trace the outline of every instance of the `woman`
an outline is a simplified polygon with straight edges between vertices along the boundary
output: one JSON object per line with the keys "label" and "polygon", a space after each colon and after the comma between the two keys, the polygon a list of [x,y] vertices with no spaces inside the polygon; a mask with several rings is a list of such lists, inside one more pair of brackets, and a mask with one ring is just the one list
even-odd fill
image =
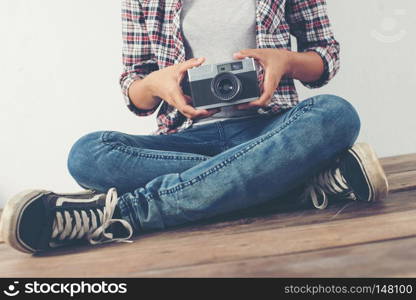
{"label": "woman", "polygon": [[[321,87],[334,77],[339,68],[339,45],[332,33],[324,0],[211,0],[122,0],[124,70],[120,82],[128,108],[139,116],[150,115],[160,106],[157,117],[158,131],[151,135],[130,135],[117,132],[93,132],[77,141],[69,153],[68,167],[71,174],[86,191],[69,195],[37,190],[23,192],[7,202],[2,219],[2,233],[7,243],[18,250],[31,253],[85,239],[92,244],[129,239],[132,233],[164,228],[249,207],[275,199],[293,189],[301,190],[300,201],[308,199],[319,209],[326,208],[329,199],[342,198],[365,201],[374,201],[386,196],[388,188],[385,175],[373,150],[366,144],[354,144],[361,127],[356,110],[345,99],[331,95],[321,95],[299,102],[294,84],[297,79],[310,88]],[[181,83],[187,70],[197,66],[253,57],[260,64],[259,77],[261,96],[255,101],[221,109],[204,110],[193,108],[189,96],[183,93]],[[297,51],[291,51],[290,35],[297,38]]]}

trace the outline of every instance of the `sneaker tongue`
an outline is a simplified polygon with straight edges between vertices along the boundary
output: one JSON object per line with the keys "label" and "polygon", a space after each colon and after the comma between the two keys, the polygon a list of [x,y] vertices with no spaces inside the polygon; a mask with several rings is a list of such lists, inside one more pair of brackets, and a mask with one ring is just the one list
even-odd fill
{"label": "sneaker tongue", "polygon": [[73,211],[81,212],[81,210],[85,211],[89,216],[91,227],[91,214],[95,215],[98,226],[102,225],[97,210],[98,209],[102,209],[106,199],[100,195],[90,196],[92,195],[84,195],[64,196],[53,194],[45,196],[44,201],[45,210],[47,211],[46,218],[41,221],[45,222],[44,231],[40,234],[40,238],[38,240],[38,249],[46,249],[50,248],[50,242],[64,243],[65,241],[60,242],[59,239],[55,239],[51,240],[52,233],[57,211],[68,211],[73,217]]}
{"label": "sneaker tongue", "polygon": [[63,207],[61,208],[71,207],[69,208],[77,207],[81,207],[84,209],[91,207],[89,208],[94,208],[98,206],[103,206],[104,204],[105,199],[100,195],[95,195],[97,196],[87,198],[83,197],[71,197],[61,196],[56,198],[55,201],[54,206],[56,206],[56,208]]}

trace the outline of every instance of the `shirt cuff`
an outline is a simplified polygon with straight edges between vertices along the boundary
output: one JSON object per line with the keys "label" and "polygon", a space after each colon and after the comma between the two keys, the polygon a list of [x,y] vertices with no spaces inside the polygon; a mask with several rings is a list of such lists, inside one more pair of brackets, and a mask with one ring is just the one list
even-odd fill
{"label": "shirt cuff", "polygon": [[303,85],[309,88],[319,88],[327,84],[335,75],[339,67],[339,60],[330,53],[330,50],[326,47],[312,47],[314,48],[305,49],[304,52],[314,51],[316,53],[322,58],[324,65],[324,70],[322,76],[318,80],[311,82],[302,82]]}
{"label": "shirt cuff", "polygon": [[130,87],[133,82],[139,79],[143,79],[146,75],[142,75],[135,74],[135,75],[126,77],[122,85],[122,91],[125,103],[128,109],[132,112],[138,116],[146,116],[150,115],[156,111],[159,106],[159,104],[154,107],[150,109],[141,109],[135,106],[132,102],[129,96],[128,92]]}

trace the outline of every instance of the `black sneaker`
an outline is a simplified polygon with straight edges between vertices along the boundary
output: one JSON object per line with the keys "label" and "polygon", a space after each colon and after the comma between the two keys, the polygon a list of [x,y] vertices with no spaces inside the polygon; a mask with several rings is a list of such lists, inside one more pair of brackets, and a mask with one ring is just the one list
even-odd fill
{"label": "black sneaker", "polygon": [[[25,191],[17,195],[7,202],[1,218],[1,234],[7,244],[20,251],[28,253],[33,253],[73,243],[82,240],[87,241],[91,244],[99,244],[114,241],[124,241],[129,239],[133,232],[130,224],[122,219],[112,219],[118,199],[115,188],[109,190],[107,194],[100,194],[93,191],[87,191],[71,194],[57,194],[49,191],[39,190]],[[121,226],[126,233],[124,237],[114,236],[121,232],[113,230],[115,225]]]}
{"label": "black sneaker", "polygon": [[369,202],[377,201],[386,197],[388,193],[388,182],[385,174],[375,152],[370,145],[363,143],[357,143],[338,158],[334,167],[325,170],[314,176],[307,185],[303,196],[303,200],[307,199],[311,200],[314,206],[319,209],[325,209],[328,204],[328,197],[331,197]]}

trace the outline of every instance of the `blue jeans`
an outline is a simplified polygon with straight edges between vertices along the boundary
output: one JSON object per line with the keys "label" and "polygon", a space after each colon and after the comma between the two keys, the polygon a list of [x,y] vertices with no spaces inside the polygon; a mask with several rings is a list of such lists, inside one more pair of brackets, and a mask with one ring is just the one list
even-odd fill
{"label": "blue jeans", "polygon": [[90,133],[78,140],[69,153],[68,166],[70,173],[81,186],[104,192],[115,186],[120,194],[118,205],[122,216],[137,230],[151,230],[165,228],[246,208],[273,200],[302,184],[316,173],[331,164],[338,155],[353,145],[359,133],[360,121],[356,111],[350,103],[336,96],[328,95],[320,95],[300,102],[297,106],[278,115],[263,115],[253,118],[221,121],[189,128],[181,132],[168,135],[133,135],[108,131]]}

